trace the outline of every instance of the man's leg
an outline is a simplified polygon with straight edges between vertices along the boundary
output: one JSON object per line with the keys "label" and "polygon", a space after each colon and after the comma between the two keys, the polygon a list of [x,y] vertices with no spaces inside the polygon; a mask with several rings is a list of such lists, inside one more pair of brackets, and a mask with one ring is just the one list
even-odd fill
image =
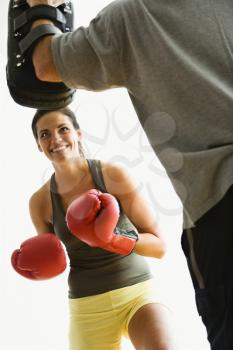
{"label": "man's leg", "polygon": [[191,229],[184,230],[182,237],[182,247],[187,259],[188,265],[195,291],[196,303],[198,311],[206,328],[209,342],[212,350],[233,350],[233,344],[233,276],[232,272],[233,258],[233,186],[227,193],[221,201],[196,222],[195,227]]}

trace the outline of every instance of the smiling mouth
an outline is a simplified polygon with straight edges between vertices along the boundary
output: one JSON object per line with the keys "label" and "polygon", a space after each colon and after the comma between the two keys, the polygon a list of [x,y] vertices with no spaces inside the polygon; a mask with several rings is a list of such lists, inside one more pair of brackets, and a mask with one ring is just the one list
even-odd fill
{"label": "smiling mouth", "polygon": [[52,153],[56,153],[64,151],[68,146],[60,146],[55,148],[54,148],[49,151]]}

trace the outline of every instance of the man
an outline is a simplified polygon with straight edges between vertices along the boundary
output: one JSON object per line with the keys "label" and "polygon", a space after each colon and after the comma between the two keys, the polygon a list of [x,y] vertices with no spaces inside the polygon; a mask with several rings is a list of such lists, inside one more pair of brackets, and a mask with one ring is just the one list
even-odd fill
{"label": "man", "polygon": [[[139,119],[155,152],[165,168],[184,206],[184,231],[182,237],[182,246],[187,259],[196,295],[197,308],[206,327],[212,350],[233,350],[233,293],[231,268],[233,261],[233,217],[232,213],[233,201],[233,75],[233,6],[230,0],[217,1],[195,0],[166,1],[162,0],[118,0],[103,9],[87,28],[80,27],[72,33],[45,36],[35,46],[33,54],[33,63],[37,77],[43,81],[57,82],[62,81],[68,86],[74,88],[82,88],[97,91],[117,87],[126,87]],[[55,0],[27,0],[29,5],[47,4],[53,6],[59,6],[63,1]],[[42,19],[34,22],[32,28],[45,24],[55,25],[51,21]]]}

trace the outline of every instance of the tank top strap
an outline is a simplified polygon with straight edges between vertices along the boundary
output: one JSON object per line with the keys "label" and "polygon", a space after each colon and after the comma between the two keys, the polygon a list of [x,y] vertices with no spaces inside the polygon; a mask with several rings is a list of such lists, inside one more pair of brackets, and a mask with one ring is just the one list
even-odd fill
{"label": "tank top strap", "polygon": [[94,182],[97,189],[98,189],[102,192],[106,193],[107,191],[104,181],[103,175],[101,167],[101,162],[100,160],[92,159],[87,159],[88,165]]}
{"label": "tank top strap", "polygon": [[51,176],[50,181],[50,191],[53,193],[57,193],[57,187],[55,179],[55,174],[54,172]]}
{"label": "tank top strap", "polygon": [[[97,189],[104,193],[108,193],[104,180],[101,165],[101,161],[96,159],[87,159],[87,160],[92,177],[94,183]],[[121,204],[118,199],[117,199],[121,214],[122,217],[125,217],[125,215],[123,212],[123,210]]]}
{"label": "tank top strap", "polygon": [[[57,185],[55,179],[55,173],[53,173],[50,179],[50,195],[52,206],[52,220],[53,224],[55,221],[55,216],[63,218],[62,217],[64,214],[65,216],[63,207],[62,205],[60,196],[58,192]],[[60,220],[59,218],[58,221]]]}

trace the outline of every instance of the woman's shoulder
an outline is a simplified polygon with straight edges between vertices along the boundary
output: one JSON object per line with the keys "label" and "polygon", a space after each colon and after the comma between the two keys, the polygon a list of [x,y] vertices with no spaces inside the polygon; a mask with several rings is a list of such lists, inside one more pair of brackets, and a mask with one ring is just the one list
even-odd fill
{"label": "woman's shoulder", "polygon": [[35,192],[32,195],[29,201],[29,209],[31,218],[33,223],[36,228],[37,232],[41,233],[42,232],[53,232],[52,223],[52,207],[50,197],[50,181],[47,181],[44,185]]}
{"label": "woman's shoulder", "polygon": [[105,184],[108,191],[110,193],[117,195],[124,193],[128,193],[127,192],[132,190],[132,186],[134,187],[132,179],[132,177],[127,169],[122,165],[112,163],[108,162],[102,162],[101,160],[101,166]]}
{"label": "woman's shoulder", "polygon": [[118,178],[124,176],[129,173],[128,172],[127,169],[122,165],[117,164],[109,162],[103,161],[101,161],[101,167],[103,174],[107,176],[111,176],[111,178]]}
{"label": "woman's shoulder", "polygon": [[34,192],[30,198],[29,203],[30,209],[35,210],[39,210],[39,211],[47,209],[47,207],[50,201],[50,180],[48,180],[45,184],[36,191]]}

